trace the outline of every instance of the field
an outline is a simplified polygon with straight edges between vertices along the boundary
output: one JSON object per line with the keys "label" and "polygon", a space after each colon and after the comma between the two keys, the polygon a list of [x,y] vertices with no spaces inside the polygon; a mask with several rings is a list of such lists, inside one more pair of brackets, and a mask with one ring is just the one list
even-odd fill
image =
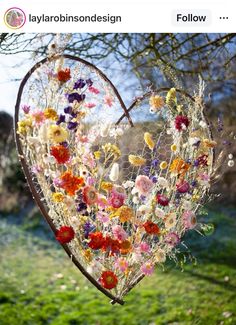
{"label": "field", "polygon": [[125,306],[110,305],[109,300],[89,284],[69,260],[64,252],[56,242],[38,214],[26,217],[22,215],[0,216],[0,325],[7,325],[78,325],[85,325],[89,324],[100,325],[173,325],[198,324],[207,325],[236,324],[236,210],[231,207],[225,208],[219,207],[214,208],[210,207],[207,219],[215,224],[215,231],[211,236],[205,237],[192,233],[186,241],[197,259],[197,265],[188,262],[182,273],[180,268],[169,264],[164,271],[157,269],[155,275],[144,279],[125,299]]}

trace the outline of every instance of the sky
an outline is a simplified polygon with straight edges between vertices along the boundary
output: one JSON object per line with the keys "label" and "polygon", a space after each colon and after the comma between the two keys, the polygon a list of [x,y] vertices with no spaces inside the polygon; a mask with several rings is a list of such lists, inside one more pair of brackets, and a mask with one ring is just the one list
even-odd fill
{"label": "sky", "polygon": [[[20,81],[24,76],[30,68],[31,64],[32,64],[32,60],[24,60],[28,57],[29,59],[29,54],[2,55],[0,53],[0,92],[1,96],[0,105],[0,111],[5,111],[12,115],[14,115],[15,106],[18,90],[20,83]],[[18,79],[18,81],[14,80]]]}

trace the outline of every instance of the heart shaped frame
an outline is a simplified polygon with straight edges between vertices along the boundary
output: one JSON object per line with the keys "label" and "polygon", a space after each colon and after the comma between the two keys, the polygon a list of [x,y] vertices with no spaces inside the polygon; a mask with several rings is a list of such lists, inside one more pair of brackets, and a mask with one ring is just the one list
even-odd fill
{"label": "heart shaped frame", "polygon": [[[119,125],[123,119],[126,119],[131,128],[135,126],[131,117],[132,111],[135,108],[143,101],[148,100],[153,93],[156,95],[169,91],[169,88],[161,88],[154,91],[151,91],[135,99],[131,105],[127,108],[117,90],[110,80],[95,66],[85,60],[69,55],[59,55],[46,58],[34,65],[30,71],[26,74],[21,83],[18,94],[15,111],[15,138],[21,164],[33,197],[45,219],[51,228],[55,235],[57,235],[58,230],[51,218],[48,205],[44,203],[44,198],[42,193],[38,190],[37,185],[33,180],[26,159],[19,134],[17,131],[19,119],[19,113],[22,97],[23,90],[29,79],[36,70],[45,64],[62,59],[66,59],[78,62],[90,68],[97,73],[98,76],[111,88],[117,99],[122,110],[122,114],[114,125]],[[112,300],[111,304],[118,303],[123,305],[124,301],[107,290],[91,275],[79,261],[67,243],[61,243],[64,249],[72,261],[86,278],[99,290]],[[141,274],[134,279],[122,292],[122,296],[126,295],[136,284],[140,282],[145,275]],[[197,100],[184,91],[179,89],[175,89],[176,92],[182,95],[192,102]],[[213,158],[213,150],[212,153],[212,158],[209,163],[209,169],[212,170]],[[208,129],[208,138],[212,139],[210,132]],[[207,188],[203,191],[207,192]]]}

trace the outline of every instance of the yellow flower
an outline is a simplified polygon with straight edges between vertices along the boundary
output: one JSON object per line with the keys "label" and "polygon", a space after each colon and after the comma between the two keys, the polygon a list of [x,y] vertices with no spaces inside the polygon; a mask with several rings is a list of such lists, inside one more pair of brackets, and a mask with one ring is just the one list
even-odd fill
{"label": "yellow flower", "polygon": [[98,159],[96,160],[100,159],[101,155],[101,152],[99,151],[95,151],[94,154],[95,159]]}
{"label": "yellow flower", "polygon": [[18,122],[18,128],[17,133],[20,134],[26,134],[28,130],[32,127],[32,121],[29,117],[28,119],[22,120]]}
{"label": "yellow flower", "polygon": [[85,258],[88,262],[91,262],[92,260],[92,255],[93,255],[90,249],[85,249],[87,250],[84,250],[83,254]]}
{"label": "yellow flower", "polygon": [[177,145],[176,144],[172,144],[171,147],[171,151],[175,152],[177,149]]}
{"label": "yellow flower", "polygon": [[175,88],[171,88],[168,92],[166,96],[166,104],[169,106],[173,106],[171,105],[176,104],[177,99],[176,98],[176,90]]}
{"label": "yellow flower", "polygon": [[52,194],[52,198],[54,202],[62,202],[64,198],[64,195],[63,194],[59,192],[56,192]]}
{"label": "yellow flower", "polygon": [[56,111],[52,108],[46,108],[44,111],[44,115],[46,119],[56,120],[58,119],[58,115]]}
{"label": "yellow flower", "polygon": [[117,210],[116,214],[119,218],[122,223],[128,221],[129,221],[134,217],[134,213],[132,208],[128,206],[122,206]]}
{"label": "yellow flower", "polygon": [[151,151],[152,149],[153,151],[153,149],[155,145],[154,140],[153,142],[152,136],[149,132],[145,132],[144,135],[144,140],[147,145]]}
{"label": "yellow flower", "polygon": [[209,139],[203,139],[203,142],[204,146],[210,148],[214,148],[217,144],[217,142]]}
{"label": "yellow flower", "polygon": [[102,146],[102,148],[105,154],[109,154],[114,155],[114,156],[117,160],[121,155],[121,152],[119,148],[115,145],[110,143],[106,143],[106,144]]}
{"label": "yellow flower", "polygon": [[160,164],[160,168],[163,170],[167,168],[168,164],[166,161],[162,161]]}
{"label": "yellow flower", "polygon": [[128,159],[131,164],[135,166],[141,166],[145,164],[146,163],[146,159],[140,156],[133,155],[129,155]]}
{"label": "yellow flower", "polygon": [[113,184],[109,182],[102,182],[101,185],[101,189],[105,191],[111,191],[113,186]]}
{"label": "yellow flower", "polygon": [[56,125],[52,125],[49,127],[48,134],[47,133],[48,137],[52,142],[58,143],[66,141],[68,137],[68,133],[66,129],[60,126]]}
{"label": "yellow flower", "polygon": [[157,95],[154,95],[150,97],[149,102],[150,106],[155,109],[159,109],[163,107],[164,105],[164,100],[161,96]]}

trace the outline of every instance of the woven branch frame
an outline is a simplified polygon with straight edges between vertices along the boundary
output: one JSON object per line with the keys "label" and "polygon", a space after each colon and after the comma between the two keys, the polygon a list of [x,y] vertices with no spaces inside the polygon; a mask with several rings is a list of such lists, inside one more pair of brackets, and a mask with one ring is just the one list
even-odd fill
{"label": "woven branch frame", "polygon": [[[70,55],[56,55],[48,58],[45,58],[33,66],[23,79],[20,85],[15,106],[14,127],[15,139],[19,158],[31,192],[34,199],[46,221],[49,225],[54,234],[56,234],[57,230],[49,215],[47,206],[43,203],[43,199],[42,195],[38,193],[32,180],[28,166],[25,159],[19,134],[17,132],[17,126],[19,119],[19,112],[22,95],[25,85],[32,74],[42,65],[48,62],[62,58],[68,59],[79,62],[95,70],[102,79],[110,85],[117,97],[123,110],[123,114],[116,123],[117,125],[126,117],[131,127],[135,127],[129,113],[137,104],[140,101],[150,96],[153,91],[148,92],[134,100],[132,104],[127,108],[117,90],[111,81],[94,65],[80,58]],[[81,272],[98,290],[111,299],[112,304],[118,303],[121,305],[125,304],[123,300],[116,297],[103,287],[90,275],[73,254],[67,244],[62,244],[62,246],[71,260]],[[145,275],[141,275],[133,281],[131,285],[127,287],[124,293],[126,294],[137,284],[142,280]],[[176,89],[176,92],[188,97],[193,103],[195,100],[191,95],[180,89]],[[165,87],[154,91],[156,94],[170,90]],[[211,133],[210,136],[212,138]]]}

